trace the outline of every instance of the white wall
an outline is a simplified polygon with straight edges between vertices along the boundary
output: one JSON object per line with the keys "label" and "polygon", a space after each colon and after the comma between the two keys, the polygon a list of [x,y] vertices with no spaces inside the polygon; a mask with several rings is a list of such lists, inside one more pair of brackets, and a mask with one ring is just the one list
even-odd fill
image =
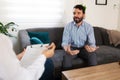
{"label": "white wall", "polygon": [[64,13],[64,25],[65,25],[72,20],[72,9],[75,3],[75,1],[73,0],[65,0],[64,7],[65,8]]}
{"label": "white wall", "polygon": [[[119,17],[118,22],[118,29],[120,32],[120,10],[119,11],[119,14],[118,19]],[[120,4],[119,2],[119,10],[120,9]]]}
{"label": "white wall", "polygon": [[83,0],[83,4],[86,5],[87,9],[86,10],[86,19],[84,19],[92,25],[95,26],[103,27],[109,29],[118,29],[118,25],[119,25],[118,21],[119,17],[118,19],[119,13],[119,3],[120,1],[118,0],[107,0],[107,5],[95,5],[95,0]]}
{"label": "white wall", "polygon": [[64,25],[65,25],[71,21],[73,20],[73,7],[77,4],[82,3],[82,0],[65,0],[64,6],[65,4],[64,8],[65,6],[64,17]]}
{"label": "white wall", "polygon": [[81,4],[86,5],[87,9],[86,10],[86,16],[85,21],[86,21],[91,24],[91,25],[105,28],[110,29],[120,30],[120,17],[119,13],[120,15],[120,9],[119,11],[120,7],[120,0],[107,0],[107,5],[97,5],[95,4],[95,0],[69,0],[71,1],[67,0],[66,0],[65,9],[65,22],[64,20],[65,24],[66,24],[72,20],[74,19],[72,19],[73,15],[72,12],[74,5],[79,4]]}

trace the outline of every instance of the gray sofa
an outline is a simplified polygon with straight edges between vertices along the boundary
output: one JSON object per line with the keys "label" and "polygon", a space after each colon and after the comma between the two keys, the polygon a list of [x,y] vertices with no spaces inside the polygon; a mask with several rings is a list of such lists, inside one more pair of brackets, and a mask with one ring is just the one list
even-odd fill
{"label": "gray sofa", "polygon": [[[21,48],[22,51],[25,46],[26,48],[26,46],[31,44],[30,41],[30,39],[28,35],[28,32],[48,32],[50,37],[50,41],[55,43],[56,45],[55,55],[52,58],[53,64],[54,62],[55,70],[55,78],[56,80],[60,80],[61,76],[61,71],[64,70],[62,66],[64,59],[64,55],[65,53],[61,46],[62,38],[62,36],[64,28],[62,27],[59,27],[55,28],[34,28],[22,30],[19,31],[19,37]],[[107,33],[107,30],[103,28],[98,27],[94,27],[95,38],[96,40],[96,45],[100,47],[98,48],[100,49],[96,50],[96,52],[98,65],[108,63],[115,62],[120,60],[120,48],[119,50],[120,46],[119,48],[115,47],[111,44],[110,45],[109,37]],[[78,58],[74,58],[72,62],[70,63],[74,66],[71,67],[71,69],[77,68],[86,67],[86,64],[82,59]]]}

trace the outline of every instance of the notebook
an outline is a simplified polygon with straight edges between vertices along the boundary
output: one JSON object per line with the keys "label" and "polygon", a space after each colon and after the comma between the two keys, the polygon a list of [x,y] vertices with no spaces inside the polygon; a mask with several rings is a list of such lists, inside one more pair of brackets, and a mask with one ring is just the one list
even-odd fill
{"label": "notebook", "polygon": [[25,53],[20,62],[21,65],[26,68],[32,64],[35,60],[36,58],[37,60],[37,56],[38,58],[42,53],[43,51],[47,49],[46,46],[50,45],[48,44],[37,44],[35,45],[31,45],[27,46]]}

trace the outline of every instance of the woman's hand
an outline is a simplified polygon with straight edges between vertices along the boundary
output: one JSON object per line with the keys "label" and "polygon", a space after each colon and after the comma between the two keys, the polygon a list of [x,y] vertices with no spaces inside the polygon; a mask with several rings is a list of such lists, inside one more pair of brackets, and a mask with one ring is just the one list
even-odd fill
{"label": "woman's hand", "polygon": [[48,49],[43,51],[43,54],[47,57],[45,58],[49,58],[53,56],[54,54],[55,49],[56,47],[54,43],[52,43],[48,46],[47,47]]}

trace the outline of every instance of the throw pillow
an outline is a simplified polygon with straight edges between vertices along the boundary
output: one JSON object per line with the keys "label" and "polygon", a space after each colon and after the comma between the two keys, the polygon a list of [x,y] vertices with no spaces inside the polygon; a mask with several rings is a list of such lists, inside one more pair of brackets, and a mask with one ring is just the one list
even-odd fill
{"label": "throw pillow", "polygon": [[32,44],[43,44],[43,42],[39,39],[37,37],[34,37],[30,38],[31,45]]}
{"label": "throw pillow", "polygon": [[36,37],[41,40],[44,44],[50,43],[50,40],[48,32],[28,32],[28,33],[30,37],[30,38],[35,37]]}
{"label": "throw pillow", "polygon": [[114,45],[115,46],[119,45],[120,43],[120,31],[114,30],[107,30],[107,32],[109,36],[110,43]]}

